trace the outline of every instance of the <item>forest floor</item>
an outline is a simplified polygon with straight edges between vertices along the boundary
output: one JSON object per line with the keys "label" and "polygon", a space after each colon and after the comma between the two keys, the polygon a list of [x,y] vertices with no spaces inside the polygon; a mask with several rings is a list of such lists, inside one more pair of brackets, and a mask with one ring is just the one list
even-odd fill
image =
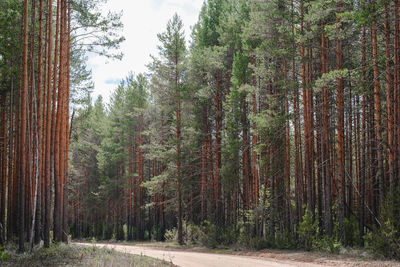
{"label": "forest floor", "polygon": [[109,248],[103,248],[91,246],[81,246],[74,244],[71,245],[59,244],[57,245],[53,245],[49,248],[39,247],[41,248],[34,248],[33,251],[20,254],[16,252],[17,250],[16,246],[3,248],[0,252],[0,266],[14,267],[21,266],[37,267],[42,266],[89,266],[93,267],[108,266],[124,266],[147,267],[174,266],[170,263],[143,255],[134,255],[131,253],[125,253]]}
{"label": "forest floor", "polygon": [[336,266],[334,267],[343,266],[374,266],[378,267],[400,266],[400,262],[378,260],[360,256],[340,255],[325,253],[321,253],[298,251],[268,250],[255,251],[245,250],[234,251],[232,250],[210,250],[203,248],[190,248],[166,245],[158,243],[142,243],[138,244],[120,243],[78,243],[81,245],[104,247],[122,252],[148,256],[162,260],[179,266],[204,267],[202,266],[215,267],[235,266],[248,267],[269,266],[273,267],[288,266]]}

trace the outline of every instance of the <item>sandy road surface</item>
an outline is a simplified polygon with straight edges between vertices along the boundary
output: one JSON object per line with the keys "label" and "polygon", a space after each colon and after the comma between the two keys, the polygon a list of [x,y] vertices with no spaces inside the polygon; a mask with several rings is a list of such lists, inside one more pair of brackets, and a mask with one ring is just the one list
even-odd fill
{"label": "sandy road surface", "polygon": [[210,253],[183,251],[176,251],[164,250],[160,248],[156,248],[143,246],[133,246],[110,244],[100,244],[78,243],[74,244],[80,245],[91,246],[95,245],[101,247],[105,247],[116,250],[121,252],[134,254],[143,255],[167,261],[179,266],[184,267],[239,267],[270,267],[303,266],[308,267],[321,266],[321,265],[312,263],[281,260],[264,258],[260,259],[255,257],[231,255],[225,255]]}

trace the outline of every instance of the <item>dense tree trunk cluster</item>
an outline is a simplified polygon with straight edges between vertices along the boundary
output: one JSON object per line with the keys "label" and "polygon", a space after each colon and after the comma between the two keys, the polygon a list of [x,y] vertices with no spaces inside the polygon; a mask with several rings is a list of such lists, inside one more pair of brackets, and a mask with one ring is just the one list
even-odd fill
{"label": "dense tree trunk cluster", "polygon": [[[69,206],[69,147],[72,118],[70,118],[70,102],[76,105],[90,101],[90,75],[83,60],[86,52],[91,52],[119,58],[119,54],[105,53],[102,48],[117,48],[124,39],[115,31],[122,27],[119,14],[109,13],[107,18],[94,11],[96,0],[83,2],[62,0],[8,0],[0,2],[0,97],[1,101],[0,132],[0,245],[18,239],[19,251],[23,251],[28,240],[30,248],[44,240],[44,247],[49,247],[52,240],[56,242],[68,240],[70,211]],[[104,38],[105,31],[113,37]]]}
{"label": "dense tree trunk cluster", "polygon": [[[12,240],[18,236],[20,252],[24,250],[25,241],[29,241],[31,246],[43,240],[46,247],[50,245],[50,229],[54,229],[54,241],[67,241],[68,227],[67,223],[68,163],[69,99],[70,15],[70,4],[63,0],[57,0],[57,8],[53,12],[53,1],[25,1],[21,6],[22,17],[14,17],[9,30],[18,32],[21,39],[11,40],[22,44],[11,48],[11,55],[7,63],[11,71],[2,73],[2,101],[1,176],[1,242]],[[13,10],[12,2],[2,4],[6,10]],[[18,26],[18,20],[22,22],[22,29]],[[8,45],[13,46],[12,41]]]}

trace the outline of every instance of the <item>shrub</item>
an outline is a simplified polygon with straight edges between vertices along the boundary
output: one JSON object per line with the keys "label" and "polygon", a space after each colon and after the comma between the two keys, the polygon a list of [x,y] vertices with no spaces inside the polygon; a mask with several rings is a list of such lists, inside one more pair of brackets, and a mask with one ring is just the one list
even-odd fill
{"label": "shrub", "polygon": [[314,235],[317,231],[318,228],[316,220],[313,224],[312,212],[311,214],[311,212],[307,206],[305,213],[303,217],[303,221],[300,223],[298,231],[299,236],[303,246],[305,250],[311,250],[312,248]]}
{"label": "shrub", "polygon": [[334,237],[323,236],[321,237],[315,236],[313,239],[312,249],[318,251],[327,252],[337,254],[339,253],[342,247],[342,246],[341,242],[337,241]]}
{"label": "shrub", "polygon": [[358,223],[357,219],[353,216],[351,216],[348,220],[346,217],[345,222],[345,244],[349,246],[359,245],[359,230]]}
{"label": "shrub", "polygon": [[204,239],[204,236],[205,234],[201,228],[201,226],[198,226],[192,223],[185,223],[184,226],[184,243],[187,245],[193,245],[202,244]]}
{"label": "shrub", "polygon": [[376,227],[372,233],[368,233],[364,238],[366,243],[366,247],[374,254],[380,257],[384,257],[394,259],[400,259],[400,220],[399,216],[400,204],[400,193],[395,193],[393,200],[386,199],[385,205],[379,218],[380,224],[380,228]]}
{"label": "shrub", "polygon": [[218,246],[218,235],[217,228],[215,225],[208,221],[204,221],[202,227],[202,231],[203,233],[202,238],[200,241],[202,245],[210,248],[214,248]]}
{"label": "shrub", "polygon": [[152,228],[152,232],[151,235],[153,240],[158,241],[164,241],[164,233],[165,235],[163,227],[160,225],[156,225]]}
{"label": "shrub", "polygon": [[4,249],[1,245],[0,247],[0,261],[7,261],[10,257],[9,253],[6,251]]}
{"label": "shrub", "polygon": [[176,228],[172,228],[174,229],[170,229],[166,230],[164,237],[165,237],[165,241],[170,242],[177,242],[178,238],[178,232]]}
{"label": "shrub", "polygon": [[265,239],[260,237],[256,237],[256,238],[251,239],[251,246],[253,249],[260,250],[273,247],[274,244],[273,243],[270,239]]}
{"label": "shrub", "polygon": [[367,247],[371,252],[377,256],[395,259],[400,259],[400,239],[398,235],[398,232],[390,218],[387,218],[381,225],[381,227],[372,232],[368,233],[364,238]]}
{"label": "shrub", "polygon": [[[216,227],[215,225],[205,220],[202,225],[196,225],[192,223],[183,222],[183,240],[185,245],[200,245],[211,248],[214,248],[223,243],[221,239],[222,239],[227,235],[223,230],[221,233],[221,228]],[[165,241],[170,242],[177,242],[178,238],[178,233],[176,228],[166,230],[164,235]]]}
{"label": "shrub", "polygon": [[286,232],[282,233],[278,232],[276,235],[274,244],[277,249],[293,249],[297,247],[296,240],[295,236],[294,235],[290,233],[285,231]]}
{"label": "shrub", "polygon": [[221,238],[221,242],[222,244],[227,246],[232,245],[237,243],[239,238],[240,232],[240,228],[233,225],[229,225],[231,226],[227,226],[224,228],[222,228]]}

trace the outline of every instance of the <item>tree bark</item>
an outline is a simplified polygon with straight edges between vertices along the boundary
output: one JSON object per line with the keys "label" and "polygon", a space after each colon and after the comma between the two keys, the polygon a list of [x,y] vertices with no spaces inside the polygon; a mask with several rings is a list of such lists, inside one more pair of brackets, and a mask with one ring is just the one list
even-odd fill
{"label": "tree bark", "polygon": [[393,115],[393,105],[392,82],[391,65],[390,60],[391,62],[390,45],[390,36],[389,5],[385,3],[385,21],[384,25],[385,35],[386,74],[386,80],[387,114],[387,125],[388,139],[389,161],[389,189],[391,200],[393,202],[393,195],[394,189],[393,182],[394,184],[395,156],[394,138]]}
{"label": "tree bark", "polygon": [[381,209],[384,204],[384,174],[383,163],[382,130],[381,107],[380,87],[379,68],[378,52],[377,29],[377,22],[372,20],[371,30],[373,51],[374,69],[374,91],[375,109],[376,131],[377,151],[378,169],[378,173],[377,178],[378,176],[379,192],[379,205]]}
{"label": "tree bark", "polygon": [[52,6],[54,1],[50,0],[49,1],[48,11],[49,15],[47,43],[48,44],[47,57],[47,102],[46,129],[46,133],[45,174],[45,210],[44,233],[44,245],[47,249],[50,245],[50,227],[51,205],[51,190],[50,186],[51,176],[51,140],[52,118],[52,98],[54,99],[55,91],[51,92],[52,85],[51,81],[52,73],[52,58],[53,36],[53,18],[52,16],[53,10]]}
{"label": "tree bark", "polygon": [[0,158],[2,159],[0,171],[0,178],[1,176],[0,183],[1,183],[0,188],[1,188],[0,195],[0,204],[1,202],[0,211],[0,245],[3,245],[5,242],[5,230],[6,226],[5,223],[6,205],[7,179],[8,158],[7,147],[7,94],[4,90],[2,98],[2,129],[1,133],[2,139],[2,147],[1,151],[2,153]]}
{"label": "tree bark", "polygon": [[26,170],[26,148],[27,142],[26,138],[27,132],[26,130],[27,126],[26,120],[27,102],[28,80],[28,8],[28,0],[24,0],[24,25],[23,29],[24,33],[23,65],[22,91],[22,95],[21,100],[22,100],[21,111],[21,124],[20,147],[20,160],[19,185],[19,211],[18,215],[19,221],[18,226],[19,224],[18,232],[19,230],[19,251],[22,252],[24,251],[25,236],[25,190]]}
{"label": "tree bark", "polygon": [[[343,79],[338,77],[337,82],[338,83],[337,90],[337,99],[338,121],[338,129],[337,133],[338,147],[338,154],[337,158],[338,174],[338,218],[340,230],[340,235],[344,237],[344,220],[345,198],[345,190],[344,186],[345,174],[345,160],[344,127],[344,114]],[[337,70],[342,70],[342,62],[343,58],[342,53],[342,45],[339,36],[336,40],[337,47],[336,54]],[[339,25],[336,29],[336,33],[339,34],[341,30]],[[342,6],[342,1],[338,5],[339,13]],[[337,14],[336,23],[340,23],[340,20]]]}

